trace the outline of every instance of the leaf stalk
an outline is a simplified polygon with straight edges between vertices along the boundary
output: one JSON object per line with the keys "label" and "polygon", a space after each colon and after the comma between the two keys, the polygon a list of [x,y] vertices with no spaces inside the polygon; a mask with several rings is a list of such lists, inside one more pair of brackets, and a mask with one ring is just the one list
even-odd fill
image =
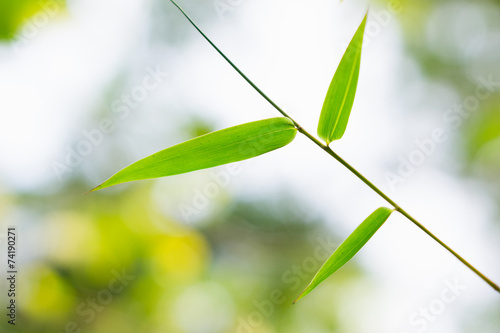
{"label": "leaf stalk", "polygon": [[500,293],[500,287],[482,273],[432,233],[382,191],[364,176],[332,150],[329,146],[324,144],[308,132],[298,123],[284,111],[255,84],[228,58],[202,31],[179,5],[174,0],[170,0],[180,11],[193,26],[205,39],[229,64],[238,74],[282,115],[290,119],[294,124],[298,131],[304,135],[345,167],[358,178],[392,206],[397,211],[413,223],[435,241],[447,250],[467,267],[471,270],[495,290]]}

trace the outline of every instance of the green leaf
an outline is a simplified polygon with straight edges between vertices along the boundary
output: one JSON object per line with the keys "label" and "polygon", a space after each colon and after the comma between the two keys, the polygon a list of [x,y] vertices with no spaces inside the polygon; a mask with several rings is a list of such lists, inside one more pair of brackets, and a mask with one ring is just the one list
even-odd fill
{"label": "green leaf", "polygon": [[305,289],[300,296],[296,299],[294,303],[309,293],[314,289],[322,282],[350,260],[368,241],[389,217],[393,210],[384,207],[380,207],[375,211],[357,227],[354,231],[335,251],[323,265],[316,274],[310,283]]}
{"label": "green leaf", "polygon": [[322,109],[318,125],[318,134],[327,144],[342,137],[346,129],[355,96],[359,73],[362,43],[366,20],[366,14],[363,20],[348,46],[335,73],[328,90]]}
{"label": "green leaf", "polygon": [[121,183],[180,174],[248,159],[282,147],[293,141],[297,131],[294,124],[290,119],[283,117],[277,117],[243,124],[206,134],[168,148],[140,160],[121,170],[106,181],[92,190],[97,190]]}

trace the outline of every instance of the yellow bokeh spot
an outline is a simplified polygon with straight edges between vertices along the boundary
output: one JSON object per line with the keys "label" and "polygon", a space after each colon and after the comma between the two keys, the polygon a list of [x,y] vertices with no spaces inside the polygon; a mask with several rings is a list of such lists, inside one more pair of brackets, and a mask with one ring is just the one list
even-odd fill
{"label": "yellow bokeh spot", "polygon": [[19,290],[23,290],[19,295],[19,307],[29,316],[36,320],[57,322],[65,319],[75,311],[75,296],[73,291],[66,281],[48,266],[40,265],[34,265],[24,270],[19,285]]}
{"label": "yellow bokeh spot", "polygon": [[53,240],[49,246],[49,257],[56,262],[70,266],[87,265],[99,257],[100,249],[100,236],[98,231],[92,221],[76,213],[68,212],[60,212],[49,216],[47,221],[49,234],[47,238]]}
{"label": "yellow bokeh spot", "polygon": [[162,280],[168,279],[181,280],[190,280],[199,276],[204,270],[207,264],[207,260],[209,255],[209,250],[205,241],[202,236],[195,233],[189,233],[181,236],[164,236],[156,239],[156,243],[153,248],[153,254],[151,258],[152,269],[155,273],[156,278]]}
{"label": "yellow bokeh spot", "polygon": [[14,1],[10,0],[0,0],[0,39],[8,40],[13,38],[23,26],[30,25],[30,32],[35,33],[38,29],[42,29],[52,19],[57,15],[64,11],[65,7],[65,0],[18,0]]}

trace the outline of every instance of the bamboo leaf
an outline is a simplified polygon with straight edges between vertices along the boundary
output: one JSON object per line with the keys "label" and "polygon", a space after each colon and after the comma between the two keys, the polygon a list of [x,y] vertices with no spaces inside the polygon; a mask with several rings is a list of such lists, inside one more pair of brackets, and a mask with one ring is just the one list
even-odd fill
{"label": "bamboo leaf", "polygon": [[375,211],[357,227],[354,231],[334,252],[318,271],[310,283],[296,300],[294,303],[309,293],[314,289],[322,282],[350,260],[368,241],[389,217],[393,210],[384,207],[380,207]]}
{"label": "bamboo leaf", "polygon": [[140,160],[121,170],[106,181],[92,190],[93,191],[126,182],[175,175],[248,159],[282,147],[293,141],[297,131],[294,124],[290,119],[283,117],[277,117],[243,124],[206,134],[168,148]]}
{"label": "bamboo leaf", "polygon": [[318,134],[327,144],[342,137],[346,129],[355,96],[359,73],[363,36],[367,17],[365,16],[347,48],[334,75],[328,90],[322,109],[318,125]]}

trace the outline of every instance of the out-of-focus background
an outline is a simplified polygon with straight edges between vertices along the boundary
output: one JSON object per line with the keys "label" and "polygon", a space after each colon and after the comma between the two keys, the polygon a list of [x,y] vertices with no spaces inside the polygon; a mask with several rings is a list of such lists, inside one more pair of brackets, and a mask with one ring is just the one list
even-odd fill
{"label": "out-of-focus background", "polygon": [[[404,333],[425,332],[500,332],[500,297],[492,289],[403,217],[394,214],[356,258],[295,306],[290,305],[331,252],[371,211],[386,203],[337,163],[301,136],[285,148],[252,160],[178,176],[123,185],[82,196],[87,191],[126,165],[163,148],[216,129],[279,115],[213,51],[168,0],[118,1],[0,0],[0,192],[1,332],[177,332],[181,333],[364,332]],[[349,40],[370,5],[356,101],[345,137],[331,146],[431,230],[493,280],[500,283],[500,4],[496,1],[342,1],[184,0],[179,2],[226,54],[284,109],[313,134],[328,85]],[[7,227],[17,228],[17,325],[7,325]]]}

